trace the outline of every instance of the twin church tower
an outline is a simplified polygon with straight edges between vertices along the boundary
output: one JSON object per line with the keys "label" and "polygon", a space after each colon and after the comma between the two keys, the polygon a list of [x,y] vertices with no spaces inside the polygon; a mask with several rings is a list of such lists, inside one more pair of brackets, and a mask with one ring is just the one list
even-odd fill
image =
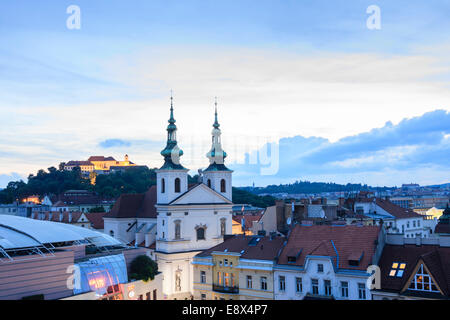
{"label": "twin church tower", "polygon": [[157,200],[155,205],[157,213],[156,254],[159,270],[164,274],[163,291],[166,299],[179,299],[190,298],[193,294],[194,275],[192,262],[195,255],[224,241],[224,235],[232,233],[232,171],[225,166],[224,161],[227,155],[221,144],[221,131],[217,116],[217,100],[215,104],[215,119],[212,132],[212,145],[210,150],[207,154],[209,165],[205,170],[199,172],[199,182],[193,185],[188,185],[188,170],[179,162],[183,152],[177,145],[177,129],[174,116],[173,97],[171,97],[170,115],[167,131],[167,145],[160,153],[164,158],[164,165],[156,171],[157,181]]}
{"label": "twin church tower", "polygon": [[[158,191],[158,204],[167,204],[182,194],[188,191],[188,170],[180,164],[180,159],[184,152],[178,147],[176,134],[177,130],[175,122],[173,104],[173,97],[171,97],[170,115],[169,122],[167,129],[167,142],[166,147],[160,152],[164,159],[164,165],[157,171]],[[217,100],[215,103],[215,119],[212,132],[212,145],[211,149],[207,154],[210,165],[204,171],[200,171],[201,175],[200,180],[210,188],[230,200],[232,200],[232,171],[223,164],[227,154],[222,148],[221,141],[221,133],[220,126],[217,115]]]}

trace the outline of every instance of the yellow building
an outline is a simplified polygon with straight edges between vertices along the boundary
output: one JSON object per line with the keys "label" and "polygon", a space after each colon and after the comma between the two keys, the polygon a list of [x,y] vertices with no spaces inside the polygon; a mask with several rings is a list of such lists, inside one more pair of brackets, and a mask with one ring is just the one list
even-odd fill
{"label": "yellow building", "polygon": [[277,255],[283,245],[285,237],[270,237],[235,235],[225,241],[221,244],[203,252],[195,256],[193,261],[194,271],[194,299],[209,300],[261,300],[274,298],[273,283],[273,269]]}
{"label": "yellow building", "polygon": [[111,167],[117,167],[136,166],[133,162],[129,161],[129,156],[125,154],[124,161],[118,161],[113,158],[114,157],[108,156],[110,157],[98,156],[92,156],[87,160],[94,165],[94,170],[109,171]]}

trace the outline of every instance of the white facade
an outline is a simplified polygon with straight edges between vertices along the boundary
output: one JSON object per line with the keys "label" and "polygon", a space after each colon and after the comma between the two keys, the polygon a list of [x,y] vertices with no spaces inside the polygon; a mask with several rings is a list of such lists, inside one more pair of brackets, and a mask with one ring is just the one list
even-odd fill
{"label": "white facade", "polygon": [[[157,204],[167,204],[175,199],[188,190],[188,180],[187,169],[177,170],[156,170],[157,182]],[[179,189],[176,190],[175,186],[177,178],[179,181]]]}
{"label": "white facade", "polygon": [[[204,171],[203,174],[203,183],[230,200],[232,199],[232,171]],[[225,187],[223,190],[223,186]],[[224,182],[221,181],[224,180]]]}
{"label": "white facade", "polygon": [[[275,267],[274,278],[274,292],[275,300],[302,300],[307,294],[322,297],[332,297],[337,300],[371,300],[371,294],[369,289],[367,289],[366,283],[369,276],[365,271],[353,270],[336,272],[329,257],[307,257],[305,261],[305,267],[278,265]],[[313,280],[317,280],[317,292],[313,292]],[[325,287],[326,281],[329,281],[330,288],[327,293]],[[285,280],[284,291],[280,283],[283,276]],[[323,265],[323,271],[319,271],[319,264]],[[301,279],[301,285],[298,285],[298,279]]]}

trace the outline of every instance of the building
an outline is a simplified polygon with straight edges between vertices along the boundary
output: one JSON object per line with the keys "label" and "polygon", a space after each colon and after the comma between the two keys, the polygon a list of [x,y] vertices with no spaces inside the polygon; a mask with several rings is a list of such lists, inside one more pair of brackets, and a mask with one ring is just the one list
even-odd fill
{"label": "building", "polygon": [[86,190],[70,190],[58,195],[54,195],[48,198],[48,203],[49,201],[51,211],[57,211],[61,212],[66,211],[88,212],[93,209],[97,209],[102,206],[104,211],[109,211],[114,204],[116,200],[109,198],[104,198],[100,196],[93,192]]}
{"label": "building", "polygon": [[386,244],[383,251],[379,264],[381,275],[381,288],[372,291],[372,296],[374,300],[411,300],[442,299],[446,300],[450,299],[450,237],[434,238],[422,238],[410,239],[395,235],[388,235]]}
{"label": "building", "polygon": [[103,217],[106,213],[104,212],[80,212],[64,211],[60,212],[48,211],[33,211],[31,217],[32,219],[72,224],[72,225],[84,228],[86,228],[102,232],[104,228]]}
{"label": "building", "polygon": [[155,280],[145,283],[139,280],[129,279],[129,266],[136,257],[147,254],[146,249],[128,247],[119,241],[102,233],[68,224],[32,219],[17,216],[4,215],[0,217],[0,300],[40,299],[111,300],[122,300],[139,299],[140,296],[162,299],[162,275],[156,275]]}
{"label": "building", "polygon": [[194,298],[200,300],[273,300],[274,296],[273,285],[273,270],[276,258],[285,240],[285,237],[265,236],[267,237],[237,235],[227,239],[222,243],[214,247],[204,251],[196,255],[193,260],[194,270]]}
{"label": "building", "polygon": [[372,197],[374,198],[358,198],[354,200],[353,207],[352,209],[358,214],[362,214],[373,220],[374,224],[378,224],[382,222],[385,226],[388,233],[399,234],[403,234],[406,238],[423,237],[428,237],[433,231],[425,226],[423,216],[418,214],[412,210],[403,208],[394,204],[388,200]]}
{"label": "building", "polygon": [[439,219],[439,221],[435,229],[434,234],[437,236],[449,236],[450,238],[450,209],[448,205],[447,206],[442,215]]}
{"label": "building", "polygon": [[118,239],[124,243],[147,247],[148,248],[155,244],[156,238],[157,212],[155,207],[157,200],[157,186],[152,186],[146,193],[138,194],[122,194],[116,202],[110,212],[103,216],[104,224],[104,232],[113,237]]}
{"label": "building", "polygon": [[160,152],[164,159],[164,165],[156,171],[157,179],[157,202],[156,207],[157,219],[156,255],[159,268],[164,275],[163,292],[168,299],[189,299],[193,297],[193,283],[194,277],[192,261],[195,255],[222,242],[226,234],[230,234],[232,229],[232,171],[225,166],[224,161],[227,155],[221,146],[221,132],[217,117],[217,102],[212,133],[212,149],[206,154],[210,164],[205,170],[200,171],[201,177],[199,183],[189,188],[187,175],[188,169],[182,166],[179,160],[184,153],[177,145],[176,133],[177,129],[173,113],[173,97],[171,103],[169,124],[167,128],[167,146]]}
{"label": "building", "polygon": [[125,155],[123,161],[119,161],[112,157],[98,156],[91,156],[87,161],[72,160],[68,162],[63,164],[64,170],[71,171],[76,167],[80,169],[83,177],[91,180],[91,184],[95,184],[96,179],[97,175],[102,174],[106,174],[113,173],[126,170],[129,168],[142,167],[147,167],[137,165],[129,160],[129,156]]}
{"label": "building", "polygon": [[287,242],[280,253],[277,264],[274,269],[274,295],[277,300],[329,299],[344,300],[371,300],[371,293],[366,284],[369,277],[368,266],[377,264],[384,244],[384,230],[379,226],[352,226],[346,225],[342,226],[326,225],[295,225],[291,231]]}

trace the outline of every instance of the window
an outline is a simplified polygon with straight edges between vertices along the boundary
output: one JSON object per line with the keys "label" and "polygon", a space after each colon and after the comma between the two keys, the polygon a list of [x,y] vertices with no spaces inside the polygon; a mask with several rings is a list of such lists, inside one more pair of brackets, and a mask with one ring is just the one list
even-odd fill
{"label": "window", "polygon": [[201,300],[206,300],[206,294],[201,294]]}
{"label": "window", "polygon": [[181,182],[179,178],[176,178],[175,181],[175,193],[180,193],[181,191]]}
{"label": "window", "polygon": [[207,185],[210,189],[211,187],[211,181],[209,178],[207,181]]}
{"label": "window", "polygon": [[148,292],[146,294],[146,300],[151,300],[151,294],[152,293]]}
{"label": "window", "polygon": [[267,277],[261,277],[260,281],[261,283],[261,290],[267,290]]}
{"label": "window", "polygon": [[345,298],[349,297],[348,296],[348,282],[341,282],[341,296]]}
{"label": "window", "polygon": [[177,240],[181,239],[181,222],[180,220],[176,220],[175,222],[174,220],[175,228],[175,239]]}
{"label": "window", "polygon": [[228,266],[228,259],[224,259],[224,266]]}
{"label": "window", "polygon": [[416,227],[416,221],[414,219],[413,223],[413,227]]}
{"label": "window", "polygon": [[154,290],[153,291],[153,300],[157,300],[157,289],[156,289]]}
{"label": "window", "polygon": [[205,229],[203,228],[198,228],[196,232],[197,236],[197,240],[205,240]]}
{"label": "window", "polygon": [[390,277],[397,277],[401,278],[403,275],[406,267],[406,263],[404,263],[394,262],[392,265],[391,270],[389,274]]}
{"label": "window", "polygon": [[318,279],[313,279],[311,280],[312,288],[312,294],[317,295],[319,294],[319,290]]}
{"label": "window", "polygon": [[200,274],[200,282],[202,283],[206,283],[206,273],[205,271],[201,271]]}
{"label": "window", "polygon": [[417,223],[418,227],[420,227],[420,220],[418,220]]}
{"label": "window", "polygon": [[316,270],[320,273],[323,273],[324,269],[324,268],[323,264],[318,264],[318,270]]}
{"label": "window", "polygon": [[161,193],[165,193],[165,179],[163,179],[165,178],[161,179]]}
{"label": "window", "polygon": [[220,272],[219,272],[217,274],[217,282],[219,286],[222,285],[222,279],[223,281],[222,277],[222,273]]}
{"label": "window", "polygon": [[252,276],[248,275],[247,275],[246,279],[247,287],[248,289],[252,289]]}
{"label": "window", "polygon": [[358,296],[360,300],[365,300],[366,298],[366,290],[365,283],[358,283]]}
{"label": "window", "polygon": [[331,281],[329,280],[324,280],[324,287],[325,295],[327,296],[331,296]]}
{"label": "window", "polygon": [[302,278],[296,277],[295,282],[296,280],[296,292],[299,293],[303,291],[302,288],[303,290],[302,285]]}
{"label": "window", "polygon": [[409,288],[411,290],[421,291],[436,292],[440,292],[430,276],[426,270],[423,266],[424,265],[420,265],[416,274],[411,282],[411,284]]}
{"label": "window", "polygon": [[114,231],[112,230],[110,230],[110,236],[113,237],[114,237]]}
{"label": "window", "polygon": [[281,291],[285,291],[285,276],[279,276],[279,290]]}
{"label": "window", "polygon": [[226,183],[225,179],[222,179],[221,182],[221,192],[224,193],[226,192]]}

